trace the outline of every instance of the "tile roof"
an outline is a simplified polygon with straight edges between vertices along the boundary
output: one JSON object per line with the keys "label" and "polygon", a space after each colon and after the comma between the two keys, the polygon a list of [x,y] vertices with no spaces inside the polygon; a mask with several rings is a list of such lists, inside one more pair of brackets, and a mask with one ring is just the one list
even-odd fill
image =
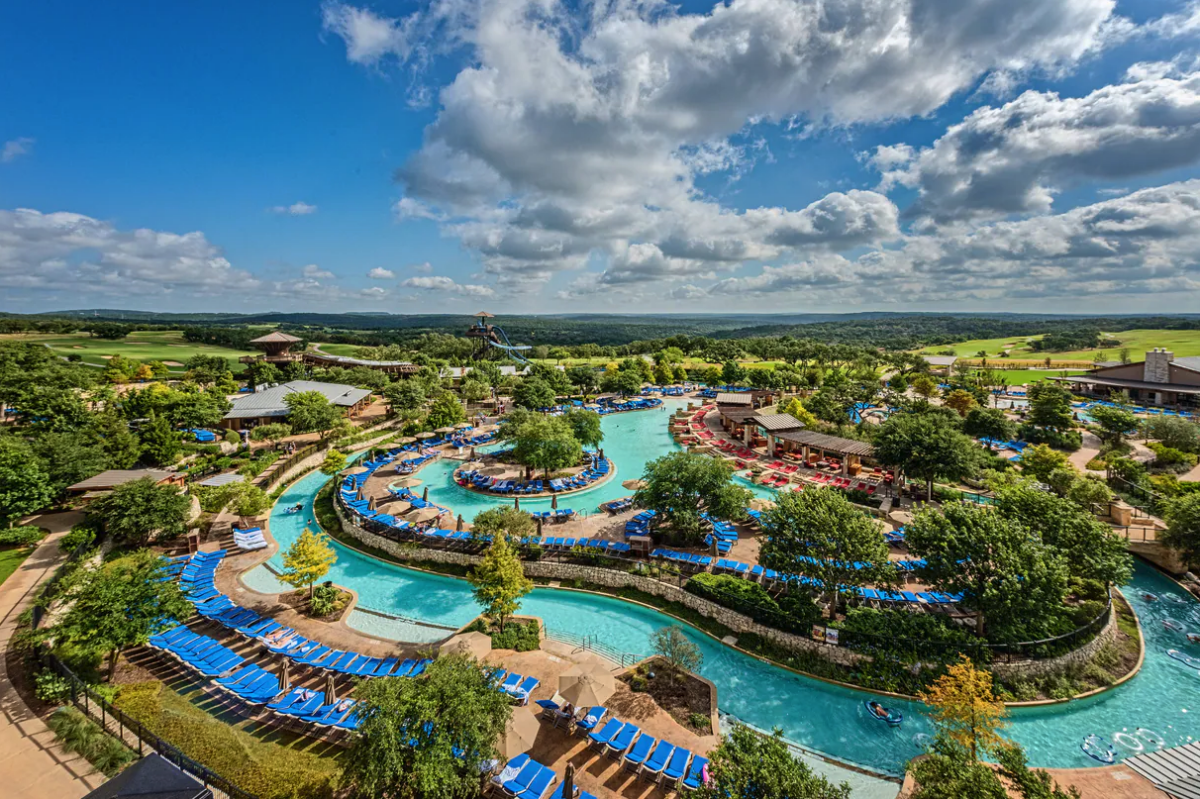
{"label": "tile roof", "polygon": [[68,487],[68,490],[77,491],[83,491],[95,489],[108,489],[146,477],[151,477],[157,482],[171,478],[175,474],[168,471],[156,469],[134,469],[130,470],[108,470]]}
{"label": "tile roof", "polygon": [[748,421],[752,422],[769,431],[773,431],[796,430],[804,428],[804,424],[788,414],[766,414],[751,418]]}
{"label": "tile roof", "polygon": [[294,343],[302,341],[302,339],[288,334],[277,331],[273,332],[252,340],[250,343]]}
{"label": "tile roof", "polygon": [[747,392],[721,392],[716,395],[716,404],[747,405],[753,404],[753,396]]}
{"label": "tile roof", "polygon": [[858,441],[806,430],[773,433],[774,437],[786,441],[803,445],[807,445],[831,452],[869,457],[873,456],[874,450],[870,444]]}

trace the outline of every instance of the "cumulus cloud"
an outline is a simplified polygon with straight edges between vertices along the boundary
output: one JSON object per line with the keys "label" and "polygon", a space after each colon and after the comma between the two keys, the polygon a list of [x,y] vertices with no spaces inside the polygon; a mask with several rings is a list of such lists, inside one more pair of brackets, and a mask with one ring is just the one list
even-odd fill
{"label": "cumulus cloud", "polygon": [[391,270],[380,267],[372,268],[368,273],[368,277],[375,279],[392,279],[395,277],[395,273]]}
{"label": "cumulus cloud", "polygon": [[495,290],[488,286],[475,284],[461,284],[446,276],[425,276],[409,278],[401,282],[400,286],[427,291],[474,297],[488,297],[495,296]]}
{"label": "cumulus cloud", "polygon": [[883,174],[882,189],[898,184],[918,188],[920,197],[907,214],[914,217],[927,216],[939,222],[1049,211],[1058,190],[1088,180],[1120,180],[1195,163],[1200,157],[1200,71],[1172,78],[1168,70],[1143,67],[1134,72],[1142,79],[1100,88],[1081,98],[1063,98],[1055,93],[1030,91],[999,107],[981,107],[952,127],[930,147],[917,152],[902,147],[878,147],[871,161]]}
{"label": "cumulus cloud", "polygon": [[378,300],[386,298],[389,293],[385,288],[377,286],[374,286],[362,289],[358,292],[359,296],[368,299],[373,299]]}
{"label": "cumulus cloud", "polygon": [[311,215],[318,210],[317,206],[301,201],[288,205],[273,206],[269,210],[273,213],[282,215],[299,216]]}
{"label": "cumulus cloud", "polygon": [[145,229],[120,230],[108,222],[69,212],[44,213],[30,209],[0,210],[0,286],[16,289],[51,290],[68,289],[81,295],[91,292],[117,296],[160,295],[183,291],[190,297],[209,295],[236,295],[257,290],[261,283],[249,273],[235,268],[200,231],[182,234]]}
{"label": "cumulus cloud", "polygon": [[411,271],[417,274],[430,274],[433,269],[432,265],[428,262],[422,262],[424,263],[417,264],[410,267]]}
{"label": "cumulus cloud", "polygon": [[405,34],[416,26],[443,25],[448,39],[470,48],[470,61],[439,94],[440,109],[419,151],[396,170],[406,196],[393,207],[398,219],[430,218],[477,253],[497,285],[512,292],[539,285],[559,271],[584,269],[594,258],[610,264],[609,282],[649,275],[691,276],[728,268],[744,260],[809,255],[879,243],[896,235],[895,208],[883,197],[866,192],[829,195],[818,208],[729,210],[696,188],[697,176],[718,173],[741,175],[760,155],[753,127],[770,123],[806,128],[882,121],[929,113],[988,74],[1064,70],[1104,44],[1114,25],[1113,0],[830,0],[812,4],[783,0],[731,0],[703,13],[688,13],[660,3],[618,3],[576,7],[530,0],[442,0],[423,18],[385,18],[342,5],[327,29],[345,39],[349,58],[361,64],[416,58]]}
{"label": "cumulus cloud", "polygon": [[331,279],[335,278],[334,273],[323,269],[315,264],[310,264],[303,267],[301,272],[304,277],[318,280]]}
{"label": "cumulus cloud", "polygon": [[0,148],[0,163],[10,163],[31,152],[36,139],[26,137],[22,137],[7,141]]}

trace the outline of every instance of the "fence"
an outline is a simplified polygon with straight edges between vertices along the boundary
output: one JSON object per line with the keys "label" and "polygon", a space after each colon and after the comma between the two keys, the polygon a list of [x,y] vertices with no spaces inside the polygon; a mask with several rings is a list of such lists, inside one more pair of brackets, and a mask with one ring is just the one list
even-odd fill
{"label": "fence", "polygon": [[99,696],[52,653],[39,649],[39,662],[66,680],[70,687],[72,705],[99,724],[105,731],[118,737],[141,757],[145,755],[148,748],[158,753],[181,770],[193,776],[216,794],[231,799],[259,799],[256,795],[243,790],[233,783],[189,757],[180,750]]}
{"label": "fence", "polygon": [[623,669],[640,661],[644,657],[635,654],[622,651],[603,642],[596,635],[582,635],[560,630],[555,630],[553,638],[575,646],[580,649],[595,652],[603,656],[607,659],[620,664]]}

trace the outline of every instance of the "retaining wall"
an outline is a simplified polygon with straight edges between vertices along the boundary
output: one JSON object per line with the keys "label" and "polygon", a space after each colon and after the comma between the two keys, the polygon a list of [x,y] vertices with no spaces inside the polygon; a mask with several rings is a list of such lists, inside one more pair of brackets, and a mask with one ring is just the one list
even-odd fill
{"label": "retaining wall", "polygon": [[991,664],[990,669],[999,679],[1022,678],[1038,678],[1060,672],[1074,665],[1081,665],[1089,662],[1102,647],[1115,640],[1118,630],[1116,609],[1114,605],[1106,624],[1094,638],[1084,645],[1061,656],[1047,659],[1018,661],[1006,663],[998,662]]}

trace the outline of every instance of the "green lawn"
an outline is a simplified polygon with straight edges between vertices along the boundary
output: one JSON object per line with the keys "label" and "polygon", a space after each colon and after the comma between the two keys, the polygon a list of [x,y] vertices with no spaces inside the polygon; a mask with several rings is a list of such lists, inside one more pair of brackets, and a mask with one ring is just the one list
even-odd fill
{"label": "green lawn", "polygon": [[1050,353],[1037,353],[1030,349],[1027,342],[1041,336],[983,339],[971,340],[951,345],[929,346],[918,351],[924,354],[936,354],[946,350],[952,350],[960,357],[976,357],[980,351],[986,352],[989,358],[996,358],[1006,349],[1014,359],[1040,359],[1049,354],[1056,360],[1082,360],[1091,361],[1098,352],[1104,353],[1105,360],[1117,360],[1121,347],[1129,347],[1131,360],[1140,361],[1145,351],[1158,347],[1165,347],[1180,357],[1200,355],[1200,330],[1135,329],[1107,335],[1120,341],[1120,347]]}
{"label": "green lawn", "polygon": [[182,365],[190,356],[201,353],[226,358],[236,374],[244,367],[236,361],[238,357],[257,353],[204,344],[198,344],[185,341],[180,331],[133,331],[125,339],[109,340],[90,337],[86,334],[71,335],[63,334],[12,334],[0,336],[0,339],[42,343],[47,345],[57,354],[64,355],[79,354],[84,362],[99,366],[105,365],[108,359],[104,357],[117,355],[142,361],[160,360],[166,362],[171,371],[183,373]]}
{"label": "green lawn", "polygon": [[17,570],[23,561],[34,551],[34,547],[23,546],[12,548],[0,548],[0,584],[3,584],[6,579]]}
{"label": "green lawn", "polygon": [[1046,379],[1050,377],[1055,377],[1082,374],[1084,370],[997,370],[1006,385],[1020,385]]}
{"label": "green lawn", "polygon": [[357,351],[361,348],[357,345],[333,343],[322,343],[318,345],[321,352],[331,355],[343,357],[357,357]]}

